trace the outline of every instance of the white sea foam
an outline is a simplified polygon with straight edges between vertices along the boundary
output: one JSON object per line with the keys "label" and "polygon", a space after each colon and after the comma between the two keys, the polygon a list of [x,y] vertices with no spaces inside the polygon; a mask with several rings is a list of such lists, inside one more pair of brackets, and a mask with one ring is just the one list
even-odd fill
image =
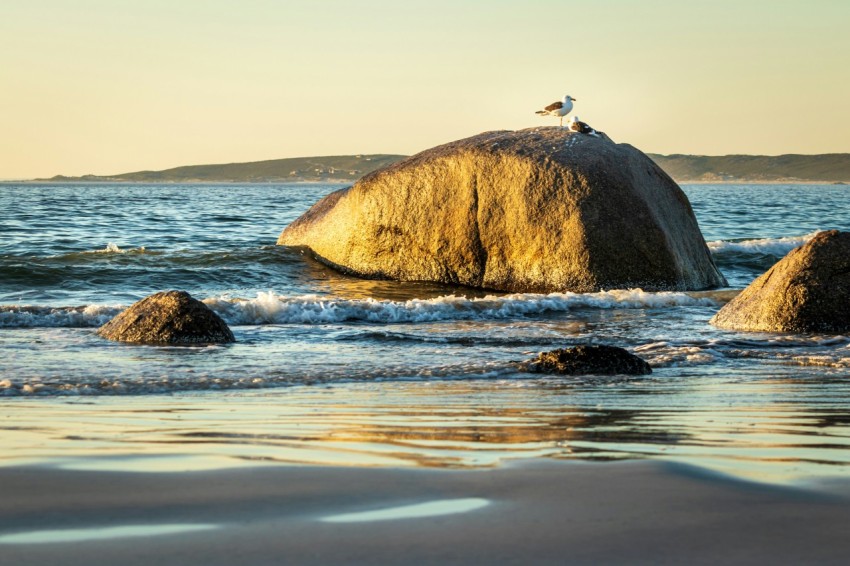
{"label": "white sea foam", "polygon": [[185,372],[176,371],[165,375],[158,371],[140,374],[105,368],[109,373],[74,375],[67,374],[43,376],[12,376],[0,380],[0,397],[67,395],[126,395],[171,393],[183,391],[203,391],[259,389],[304,385],[397,381],[416,382],[435,380],[463,381],[470,380],[523,379],[517,373],[516,365],[512,362],[471,360],[438,365],[413,366],[408,363],[360,367],[353,373],[350,366],[325,367],[318,374],[309,368],[290,368],[285,372],[274,372],[259,374],[254,370],[229,374],[216,374],[189,370]]}
{"label": "white sea foam", "polygon": [[479,298],[448,296],[431,299],[414,299],[406,301],[382,301],[371,299],[350,300],[325,298],[313,295],[296,297],[279,296],[272,293],[259,293],[255,299],[241,300],[222,297],[208,299],[204,301],[230,324],[239,325],[284,324],[316,324],[358,321],[377,323],[402,323],[459,320],[477,320],[502,319],[556,312],[565,312],[578,308],[663,308],[679,306],[718,306],[717,302],[707,297],[697,297],[681,292],[647,292],[640,289],[630,289],[587,293],[517,294]]}
{"label": "white sea foam", "polygon": [[658,343],[636,348],[635,352],[639,354],[654,368],[688,366],[693,366],[713,363],[724,355],[713,348],[697,345],[672,345],[665,343]]}
{"label": "white sea foam", "polygon": [[790,363],[798,365],[832,368],[850,368],[850,357],[844,357],[834,354],[822,354],[820,355],[810,355],[794,356],[790,358]]}
{"label": "white sea foam", "polygon": [[116,254],[139,253],[145,253],[146,251],[145,247],[141,246],[137,248],[122,249],[116,244],[112,242],[108,242],[105,248],[81,253],[90,254]]}
{"label": "white sea foam", "polygon": [[800,236],[792,236],[788,237],[756,239],[737,241],[724,241],[724,240],[708,242],[707,245],[713,254],[736,253],[757,254],[772,255],[777,257],[781,257],[785,255],[793,249],[810,241],[820,230]]}
{"label": "white sea foam", "polygon": [[[252,299],[236,299],[224,296],[205,299],[206,303],[230,325],[299,324],[323,324],[356,321],[382,324],[464,320],[498,320],[549,313],[566,312],[577,308],[617,309],[664,308],[682,306],[719,306],[718,301],[706,296],[698,296],[680,292],[648,292],[638,289],[586,293],[518,294],[469,299],[464,297],[448,296],[431,299],[414,299],[406,301],[392,301],[368,299],[338,299],[312,295],[291,297],[265,292]],[[107,322],[127,306],[109,305],[91,305],[83,307],[7,306],[0,306],[0,327],[32,328],[37,327],[97,327]]]}
{"label": "white sea foam", "polygon": [[0,328],[66,327],[70,328],[89,327],[96,327],[106,323],[123,309],[119,306],[99,305],[90,305],[79,307],[12,306],[0,306]]}

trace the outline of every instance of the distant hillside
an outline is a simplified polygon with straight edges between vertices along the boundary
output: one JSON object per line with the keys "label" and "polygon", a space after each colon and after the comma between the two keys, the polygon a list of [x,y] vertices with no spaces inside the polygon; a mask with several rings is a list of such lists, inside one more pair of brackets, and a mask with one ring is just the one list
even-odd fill
{"label": "distant hillside", "polygon": [[[243,163],[185,166],[159,171],[144,171],[107,176],[88,175],[81,177],[57,176],[46,180],[58,182],[72,181],[119,182],[238,182],[242,183],[356,180],[366,174],[404,158],[400,155],[370,155],[338,156],[293,158]],[[735,155],[723,156],[666,155],[650,154],[648,155],[679,183],[804,182],[850,182],[850,154],[792,155],[768,156]]]}
{"label": "distant hillside", "polygon": [[739,182],[850,182],[850,154],[790,155],[770,156],[734,155],[722,156],[667,155],[649,154],[651,158],[679,183],[698,182],[732,183]]}
{"label": "distant hillside", "polygon": [[370,172],[402,159],[403,155],[365,155],[291,158],[255,162],[185,166],[159,171],[143,171],[106,176],[88,175],[80,177],[69,177],[60,175],[45,180],[54,181],[150,182],[245,182],[250,183],[316,181],[336,181],[355,180]]}

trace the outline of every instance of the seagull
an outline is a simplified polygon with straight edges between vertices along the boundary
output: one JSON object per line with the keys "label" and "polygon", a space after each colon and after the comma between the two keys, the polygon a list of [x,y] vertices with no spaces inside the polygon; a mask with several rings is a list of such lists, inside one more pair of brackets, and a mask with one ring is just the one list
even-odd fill
{"label": "seagull", "polygon": [[543,115],[558,116],[560,119],[560,124],[563,128],[563,118],[572,110],[573,106],[572,102],[576,100],[569,95],[565,95],[562,101],[558,101],[548,105],[542,110],[536,111],[536,114]]}
{"label": "seagull", "polygon": [[574,132],[591,135],[592,136],[599,137],[599,132],[598,132],[586,123],[579,120],[578,116],[573,116],[569,126],[569,129]]}

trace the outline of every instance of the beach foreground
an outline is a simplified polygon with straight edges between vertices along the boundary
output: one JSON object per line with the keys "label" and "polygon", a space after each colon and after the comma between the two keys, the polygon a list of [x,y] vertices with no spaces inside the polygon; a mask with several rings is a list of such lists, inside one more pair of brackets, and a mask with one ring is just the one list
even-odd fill
{"label": "beach foreground", "polygon": [[847,483],[812,490],[762,485],[732,479],[685,465],[655,462],[587,463],[540,462],[474,471],[369,468],[264,466],[178,473],[152,473],[66,470],[50,467],[15,466],[0,469],[0,552],[4,564],[184,564],[560,564],[641,563],[738,564],[845,563],[850,547],[845,531],[850,517]]}

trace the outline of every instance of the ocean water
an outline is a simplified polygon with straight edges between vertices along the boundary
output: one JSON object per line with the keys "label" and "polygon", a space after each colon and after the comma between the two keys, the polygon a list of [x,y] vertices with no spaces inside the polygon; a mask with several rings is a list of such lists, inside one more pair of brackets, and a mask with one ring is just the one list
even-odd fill
{"label": "ocean water", "polygon": [[[850,453],[850,336],[729,332],[709,326],[708,319],[733,295],[791,250],[824,229],[850,230],[850,188],[830,185],[684,185],[709,247],[730,288],[690,293],[614,289],[592,294],[504,294],[436,285],[363,280],[335,273],[300,250],[274,246],[279,231],[337,185],[109,185],[0,183],[0,403],[0,460],[5,463],[64,457],[193,455],[250,461],[383,465],[486,466],[514,458],[671,458],[757,478],[810,478],[847,474]],[[205,301],[231,325],[237,344],[189,348],[138,346],[108,342],[93,334],[96,328],[136,300],[165,289],[182,289]],[[624,347],[648,360],[654,373],[644,377],[557,377],[524,373],[517,363],[545,350],[590,342]]]}

